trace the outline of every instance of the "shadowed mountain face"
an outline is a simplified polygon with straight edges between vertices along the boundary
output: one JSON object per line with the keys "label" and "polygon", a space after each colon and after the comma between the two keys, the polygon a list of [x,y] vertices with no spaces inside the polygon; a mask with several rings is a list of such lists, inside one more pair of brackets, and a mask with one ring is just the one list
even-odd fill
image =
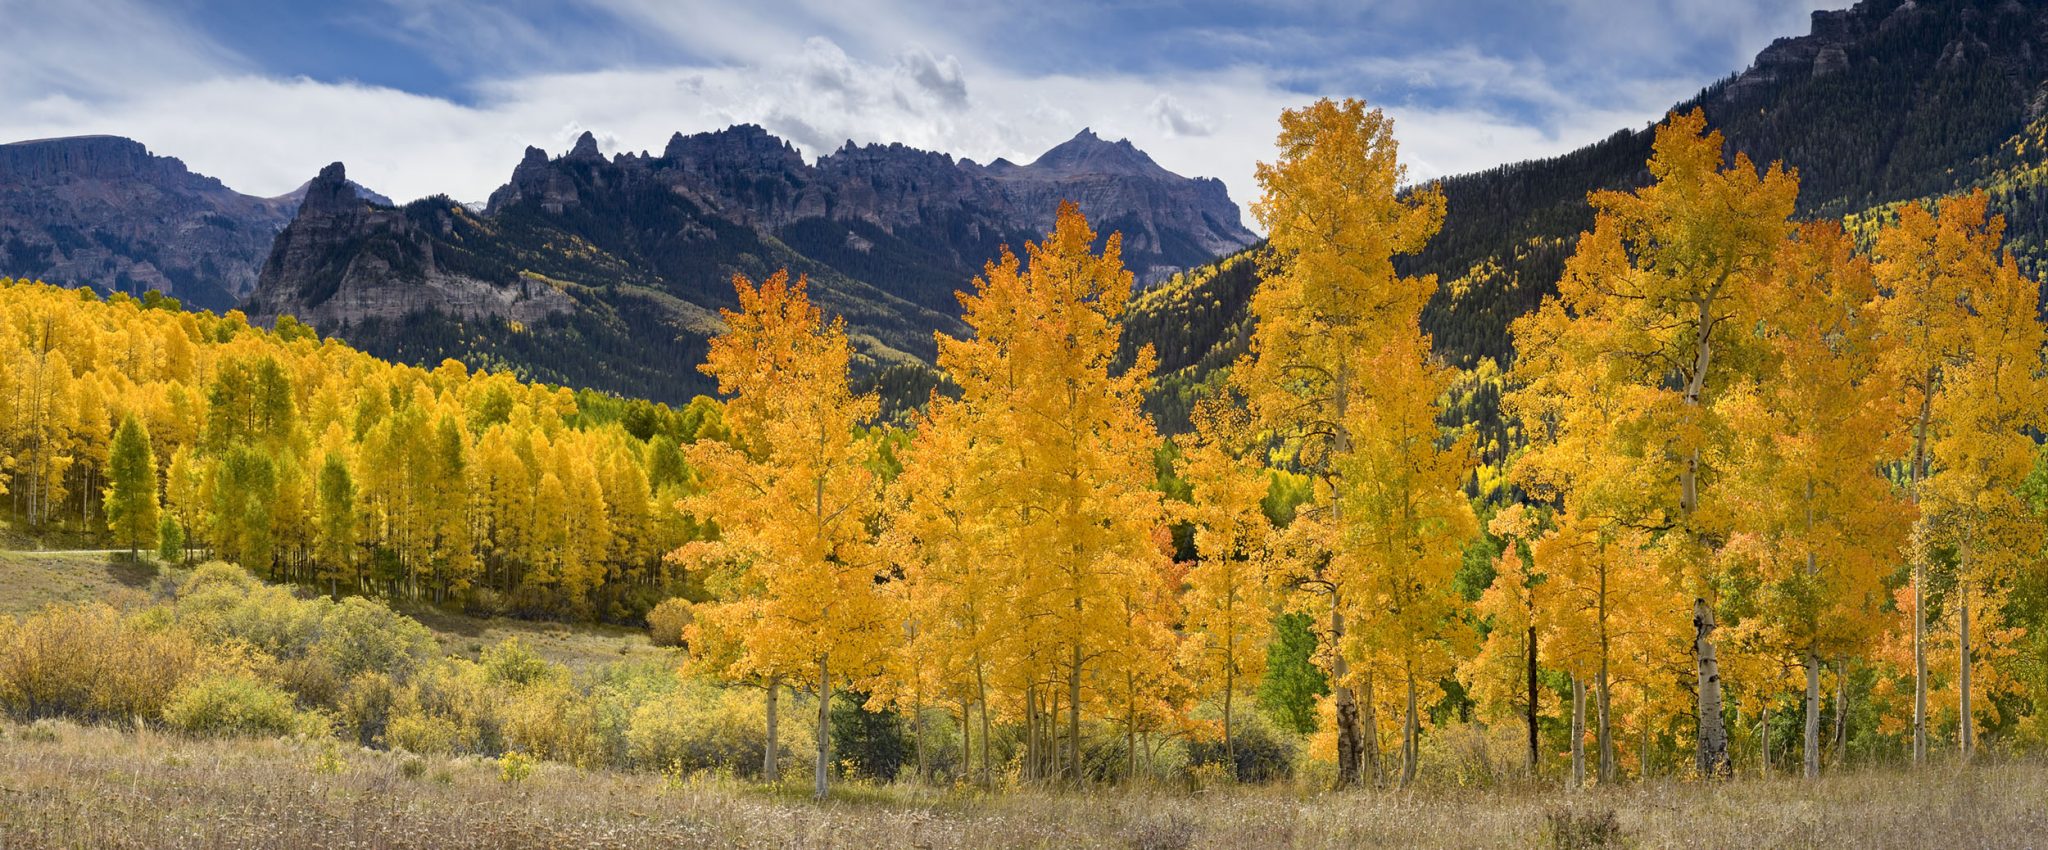
{"label": "shadowed mountain face", "polygon": [[[2048,269],[2048,17],[2044,0],[1864,0],[1849,10],[1814,12],[1810,34],[1776,40],[1745,70],[1713,85],[1673,110],[1701,109],[1735,152],[1761,166],[1776,160],[1799,172],[1799,217],[1843,219],[1860,238],[1895,205],[1983,187],[2007,222],[2007,245],[2031,274]],[[1435,274],[1443,285],[1422,318],[1438,352],[1459,365],[1512,356],[1508,325],[1553,292],[1577,238],[1593,221],[1588,192],[1645,186],[1654,131],[1624,129],[1604,140],[1565,155],[1438,180],[1449,208],[1443,228],[1422,253],[1396,262],[1403,274]],[[1126,348],[1152,342],[1162,355],[1163,384],[1154,406],[1166,427],[1185,427],[1187,391],[1244,349],[1252,327],[1245,310],[1254,285],[1252,264],[1236,259],[1171,280],[1133,304]]]}
{"label": "shadowed mountain face", "polygon": [[[1811,33],[1779,39],[1760,53],[1749,68],[1710,87],[1675,110],[1703,109],[1711,126],[1724,132],[1730,151],[1744,153],[1758,165],[1781,161],[1801,177],[1799,216],[1813,218],[1859,218],[1888,204],[1985,187],[2009,220],[2011,246],[2037,271],[2048,229],[2048,197],[2039,192],[2040,172],[2015,159],[2042,163],[2040,144],[2026,145],[2048,103],[2048,4],[2039,0],[1863,0],[1849,10],[1813,12]],[[1402,262],[1405,271],[1436,273],[1446,285],[1423,319],[1441,350],[1461,362],[1510,354],[1506,325],[1552,292],[1579,233],[1593,224],[1586,192],[1645,185],[1653,132],[1636,128],[1560,157],[1512,165],[1439,181],[1449,206],[1445,227],[1422,254]]]}
{"label": "shadowed mountain face", "polygon": [[0,276],[39,279],[54,283],[138,294],[153,287],[201,308],[227,309],[255,288],[258,270],[278,230],[290,219],[294,207],[286,200],[257,198],[232,191],[213,178],[192,173],[176,158],[154,156],[138,142],[111,136],[90,136],[0,144]]}
{"label": "shadowed mountain face", "polygon": [[716,310],[733,304],[730,276],[738,272],[757,279],[781,268],[810,277],[813,297],[829,312],[844,316],[862,356],[862,375],[884,389],[926,386],[934,332],[960,333],[956,294],[1005,244],[1016,248],[1049,230],[1059,201],[1075,200],[1103,232],[1121,231],[1125,263],[1144,280],[1155,280],[1249,245],[1254,239],[1219,182],[1169,173],[1127,142],[1108,142],[1086,131],[1025,167],[999,160],[987,166],[898,145],[847,146],[808,165],[791,145],[750,125],[672,139],[661,154],[602,155],[589,133],[561,158],[532,147],[480,213],[441,197],[395,207],[362,199],[337,163],[306,187],[304,206],[279,236],[246,308],[259,322],[289,313],[376,354],[429,364],[451,356],[477,366],[512,369],[538,379],[676,402],[712,386],[694,367],[719,325]]}

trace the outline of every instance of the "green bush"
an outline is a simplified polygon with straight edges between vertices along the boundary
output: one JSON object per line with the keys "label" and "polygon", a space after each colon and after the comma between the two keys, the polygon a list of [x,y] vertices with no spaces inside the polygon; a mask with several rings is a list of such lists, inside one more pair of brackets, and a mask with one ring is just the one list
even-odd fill
{"label": "green bush", "polygon": [[311,735],[325,733],[324,723],[319,716],[297,710],[291,694],[244,673],[218,673],[201,677],[179,692],[164,709],[163,718],[172,727],[189,734],[222,737],[306,734]]}

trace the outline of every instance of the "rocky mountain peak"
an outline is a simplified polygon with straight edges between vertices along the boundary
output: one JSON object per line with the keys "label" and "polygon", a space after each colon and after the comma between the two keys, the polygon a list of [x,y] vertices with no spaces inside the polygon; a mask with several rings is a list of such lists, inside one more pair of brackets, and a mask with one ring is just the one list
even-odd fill
{"label": "rocky mountain peak", "polygon": [[580,135],[566,158],[572,160],[602,160],[603,156],[593,133],[589,131],[585,131]]}
{"label": "rocky mountain peak", "polygon": [[325,216],[349,214],[362,208],[363,201],[347,178],[344,163],[334,162],[324,167],[313,180],[306,184],[299,212],[303,216]]}
{"label": "rocky mountain peak", "polygon": [[1087,127],[1071,139],[1049,150],[1027,167],[1065,173],[1086,173],[1152,177],[1170,174],[1125,138],[1109,143]]}

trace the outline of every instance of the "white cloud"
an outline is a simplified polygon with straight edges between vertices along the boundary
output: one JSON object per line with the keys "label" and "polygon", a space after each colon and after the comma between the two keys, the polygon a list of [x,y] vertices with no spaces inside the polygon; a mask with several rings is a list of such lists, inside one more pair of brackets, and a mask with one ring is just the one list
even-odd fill
{"label": "white cloud", "polygon": [[[125,134],[251,194],[274,195],[296,187],[329,161],[343,160],[357,181],[401,200],[439,193],[477,201],[503,183],[529,143],[561,154],[584,129],[596,133],[604,150],[661,150],[671,133],[713,130],[741,121],[761,124],[816,157],[846,142],[897,142],[985,161],[1001,156],[1023,163],[1087,125],[1108,138],[1128,137],[1171,171],[1222,178],[1241,206],[1254,197],[1253,163],[1271,155],[1278,111],[1324,94],[1374,99],[1418,85],[1455,94],[1435,107],[1406,100],[1387,103],[1414,180],[1567,151],[1626,126],[1641,126],[1702,82],[1670,78],[1607,86],[1592,98],[1559,87],[1550,68],[1528,57],[1504,58],[1457,46],[1407,59],[1366,58],[1315,79],[1353,81],[1305,83],[1300,72],[1261,65],[1078,73],[1029,72],[985,63],[949,17],[906,15],[883,0],[799,0],[800,14],[774,14],[724,3],[586,0],[701,57],[690,64],[502,77],[474,82],[464,104],[382,87],[266,76],[176,21],[127,0],[0,0],[0,19],[37,21],[36,32],[0,33],[0,49],[13,54],[1,81],[0,140],[87,133]],[[446,8],[396,0],[415,14],[408,39],[440,29],[445,20],[489,21],[466,45],[484,50],[528,43],[535,32],[459,4]],[[1483,106],[1489,97],[1536,105],[1541,120],[1518,118]],[[119,27],[119,40],[104,37],[104,27]]]}

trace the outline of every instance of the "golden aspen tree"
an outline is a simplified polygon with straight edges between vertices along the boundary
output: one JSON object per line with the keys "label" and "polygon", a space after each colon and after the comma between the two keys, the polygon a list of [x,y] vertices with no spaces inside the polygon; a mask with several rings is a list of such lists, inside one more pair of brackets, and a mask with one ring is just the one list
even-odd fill
{"label": "golden aspen tree", "polygon": [[[1973,602],[1979,617],[1996,613],[2002,590],[2019,566],[2036,563],[2045,526],[2019,490],[2035,465],[2035,435],[2044,426],[2043,331],[2039,317],[2039,285],[2022,274],[2009,254],[2001,259],[1988,277],[1977,280],[1969,292],[1968,360],[1945,369],[1943,391],[1935,398],[1936,435],[1929,447],[1938,464],[1928,480],[1924,509],[1937,519],[1935,530],[1940,540],[1954,547],[1957,560],[1954,609],[1958,644],[1958,749],[1965,762],[1973,756],[1976,738],[1973,702]],[[1996,233],[2003,224],[1995,218],[1989,230]]]}
{"label": "golden aspen tree", "polygon": [[853,681],[875,670],[899,626],[876,582],[887,566],[869,528],[880,505],[879,484],[872,468],[874,445],[856,432],[879,412],[875,396],[853,394],[847,372],[851,355],[843,320],[827,322],[807,298],[805,282],[780,271],[757,287],[741,276],[734,279],[739,309],[722,311],[728,330],[713,340],[703,371],[719,380],[720,391],[730,397],[724,416],[739,446],[702,440],[692,446],[691,461],[704,474],[707,494],[684,500],[691,513],[718,520],[723,536],[717,546],[744,554],[761,589],[757,622],[743,635],[744,648],[752,666],[773,670],[805,662],[815,668],[818,709],[814,793],[822,799],[826,794],[831,750],[829,710],[834,682]]}
{"label": "golden aspen tree", "polygon": [[[1703,113],[1674,114],[1658,129],[1649,166],[1653,184],[1635,192],[1597,192],[1588,198],[1596,212],[1594,229],[1581,236],[1555,295],[1513,324],[1521,379],[1540,388],[1539,374],[1563,371],[1582,388],[1566,406],[1607,406],[1619,412],[1626,440],[1593,440],[1593,451],[1625,453],[1640,477],[1659,482],[1621,521],[1661,532],[1660,540],[1693,592],[1697,691],[1696,766],[1703,777],[1723,777],[1729,770],[1714,638],[1716,587],[1711,578],[1712,550],[1727,537],[1728,513],[1700,483],[1719,479],[1717,448],[1729,438],[1718,406],[1727,389],[1755,368],[1760,355],[1752,333],[1780,245],[1789,233],[1798,180],[1777,165],[1761,172],[1740,153],[1724,168],[1722,136],[1706,130]],[[1565,424],[1524,419],[1531,434]]]}
{"label": "golden aspen tree", "polygon": [[1198,559],[1188,577],[1185,626],[1196,673],[1206,693],[1220,695],[1224,753],[1234,779],[1239,767],[1233,736],[1234,697],[1255,684],[1264,671],[1275,601],[1270,594],[1273,529],[1262,508],[1270,485],[1262,469],[1248,468],[1237,456],[1243,448],[1231,444],[1232,423],[1219,422],[1227,414],[1217,405],[1197,404],[1197,423],[1202,439],[1188,452],[1184,476],[1191,486],[1192,504],[1187,513],[1195,528],[1194,541]]}
{"label": "golden aspen tree", "polygon": [[1924,763],[1927,753],[1928,716],[1927,633],[1925,619],[1928,548],[1934,536],[1932,512],[1923,505],[1925,484],[1937,459],[1933,444],[1942,430],[1940,398],[1946,390],[1950,370],[1969,359],[1971,342],[1967,327],[1973,322],[1970,288],[1994,275],[2003,221],[1987,216],[1988,196],[1981,192],[1941,200],[1933,211],[1917,203],[1900,207],[1897,221],[1879,232],[1874,250],[1878,258],[1874,268],[1882,295],[1876,308],[1886,341],[1884,362],[1901,391],[1901,405],[1907,414],[1899,420],[1912,444],[1906,460],[1909,498],[1921,509],[1910,552],[1914,690],[1913,736],[1915,765]]}
{"label": "golden aspen tree", "polygon": [[1470,626],[1462,611],[1465,601],[1452,580],[1462,564],[1462,547],[1479,529],[1461,486],[1472,466],[1471,436],[1446,440],[1437,424],[1438,403],[1449,383],[1451,370],[1429,360],[1427,337],[1418,330],[1419,315],[1410,316],[1407,333],[1393,333],[1378,352],[1367,352],[1359,363],[1373,379],[1362,387],[1355,402],[1352,452],[1339,463],[1344,478],[1353,483],[1340,497],[1344,517],[1337,569],[1355,571],[1351,601],[1359,625],[1336,650],[1351,654],[1367,676],[1400,684],[1403,695],[1400,786],[1412,784],[1418,765],[1423,706],[1441,696],[1440,680],[1455,670],[1456,659],[1469,653]]}
{"label": "golden aspen tree", "polygon": [[[993,497],[978,474],[974,438],[964,403],[934,395],[920,416],[912,440],[903,453],[904,468],[889,488],[894,517],[887,534],[891,552],[904,576],[910,634],[896,665],[931,672],[935,697],[943,694],[959,702],[963,764],[972,763],[978,733],[981,785],[992,785],[990,687],[993,667],[1005,661],[1003,640],[1022,626],[1009,618],[1014,613],[999,549],[999,528],[983,509]],[[971,710],[980,714],[978,731],[970,720]]]}
{"label": "golden aspen tree", "polygon": [[[1300,544],[1293,585],[1328,600],[1319,626],[1336,707],[1338,787],[1356,786],[1368,756],[1360,715],[1355,689],[1372,681],[1354,676],[1340,647],[1347,641],[1346,618],[1362,588],[1353,586],[1358,570],[1342,542],[1352,527],[1345,513],[1355,482],[1346,477],[1360,436],[1362,387],[1378,377],[1367,372],[1366,358],[1382,355],[1390,339],[1415,335],[1419,312],[1437,287],[1434,276],[1404,277],[1394,271],[1392,257],[1418,252],[1442,224],[1443,196],[1432,188],[1400,194],[1404,174],[1389,118],[1358,100],[1324,101],[1282,114],[1278,160],[1258,165],[1257,176],[1264,193],[1252,212],[1269,233],[1269,250],[1261,262],[1262,279],[1250,303],[1258,322],[1247,357],[1233,368],[1231,378],[1260,423],[1284,443],[1286,463],[1314,476],[1318,493],[1289,534]],[[1394,367],[1411,373],[1423,366],[1419,361]]]}
{"label": "golden aspen tree", "polygon": [[1474,605],[1474,613],[1488,628],[1479,650],[1459,669],[1459,680],[1489,720],[1519,715],[1527,728],[1527,768],[1533,776],[1541,764],[1539,721],[1547,692],[1539,688],[1539,636],[1550,608],[1546,578],[1533,567],[1530,548],[1539,534],[1539,518],[1535,509],[1519,502],[1504,507],[1487,522],[1488,531],[1502,542],[1502,550],[1493,563],[1495,577]]}
{"label": "golden aspen tree", "polygon": [[[1125,614],[1118,594],[1134,569],[1159,557],[1150,538],[1162,518],[1152,460],[1158,437],[1139,407],[1154,361],[1146,348],[1123,374],[1112,374],[1122,332],[1118,322],[1130,295],[1133,275],[1121,265],[1119,235],[1109,235],[1100,254],[1093,252],[1096,234],[1072,203],[1061,204],[1053,231],[1039,243],[1027,243],[1028,265],[1007,251],[975,279],[975,292],[961,295],[965,322],[976,332],[970,339],[939,338],[939,363],[962,389],[966,417],[980,442],[972,454],[985,464],[976,474],[986,483],[986,515],[999,525],[1004,560],[1011,568],[1015,616],[1033,624],[1012,646],[1013,673],[1024,678],[1031,778],[1064,774],[1076,782],[1082,777],[1080,722],[1088,666],[1114,647],[1114,630]],[[1063,764],[1057,747],[1041,746],[1057,737],[1050,710],[1039,716],[1040,682],[1047,702],[1063,703],[1067,728]]]}
{"label": "golden aspen tree", "polygon": [[1768,655],[1795,658],[1804,671],[1803,771],[1810,780],[1819,775],[1821,674],[1824,661],[1866,654],[1880,627],[1884,566],[1901,552],[1912,512],[1895,495],[1881,468],[1897,449],[1884,438],[1899,416],[1897,392],[1879,361],[1884,354],[1875,309],[1875,278],[1838,224],[1809,224],[1783,246],[1764,319],[1758,327],[1775,363],[1753,388],[1731,396],[1727,414],[1735,435],[1735,533],[1727,547],[1730,559],[1745,563],[1759,586],[1751,618],[1738,626],[1738,638],[1765,645]]}

